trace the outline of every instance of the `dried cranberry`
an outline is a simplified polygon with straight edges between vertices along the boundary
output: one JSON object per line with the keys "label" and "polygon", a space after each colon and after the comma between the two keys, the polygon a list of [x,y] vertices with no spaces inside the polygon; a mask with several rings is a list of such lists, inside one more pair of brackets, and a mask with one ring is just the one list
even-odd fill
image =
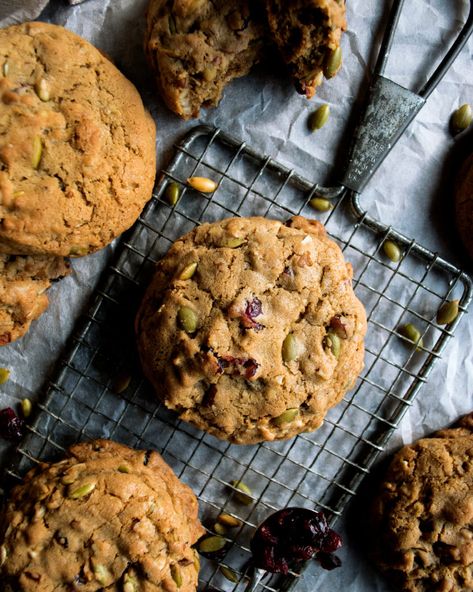
{"label": "dried cranberry", "polygon": [[259,365],[255,360],[250,358],[243,364],[245,370],[244,374],[245,378],[249,380],[250,378],[254,377],[256,373],[259,366]]}
{"label": "dried cranberry", "polygon": [[264,524],[259,528],[259,534],[262,539],[265,543],[269,543],[273,545],[275,545],[279,542],[279,538],[274,535],[269,527]]}
{"label": "dried cranberry", "polygon": [[247,301],[246,307],[244,312],[241,318],[241,323],[245,329],[253,329],[258,331],[264,328],[264,325],[253,320],[258,316],[262,314],[262,304],[260,300],[255,296],[251,301]]}
{"label": "dried cranberry", "polygon": [[294,277],[294,269],[290,266],[286,266],[283,271],[283,274],[288,276],[291,279],[295,278]]}
{"label": "dried cranberry", "polygon": [[324,539],[321,551],[325,553],[332,553],[337,550],[342,546],[342,540],[339,534],[331,529],[329,529]]}
{"label": "dried cranberry", "polygon": [[328,527],[325,515],[321,512],[313,512],[309,519],[304,522],[304,532],[310,533],[312,537],[318,538],[320,541],[325,535]]}
{"label": "dried cranberry", "polygon": [[342,320],[340,315],[336,315],[330,319],[330,328],[337,334],[340,339],[346,339],[348,335],[347,333],[346,324]]}
{"label": "dried cranberry", "polygon": [[205,392],[202,401],[202,406],[206,407],[210,407],[214,404],[217,393],[217,388],[215,384],[211,384]]}
{"label": "dried cranberry", "polygon": [[25,423],[22,419],[18,417],[12,408],[6,408],[0,411],[0,437],[13,442],[17,442],[20,441],[24,434]]}
{"label": "dried cranberry", "polygon": [[317,560],[324,569],[328,570],[332,570],[336,568],[341,566],[341,562],[340,558],[330,553],[322,553],[322,552],[317,555]]}
{"label": "dried cranberry", "polygon": [[262,314],[262,304],[260,300],[256,297],[254,297],[249,303],[248,301],[245,311],[245,315],[249,317],[250,319],[254,320],[254,318]]}
{"label": "dried cranberry", "polygon": [[331,569],[341,564],[340,560],[331,553],[340,547],[342,543],[340,536],[328,527],[327,521],[323,512],[316,512],[303,508],[288,508],[273,514],[257,529],[250,544],[255,565],[273,573],[280,573],[287,574],[290,565],[296,567],[301,563],[315,556],[324,568]]}
{"label": "dried cranberry", "polygon": [[219,363],[223,371],[235,376],[244,376],[248,380],[254,377],[260,365],[252,358],[245,359],[227,355],[225,356],[218,357]]}
{"label": "dried cranberry", "polygon": [[316,553],[318,549],[312,546],[308,545],[293,545],[287,548],[288,554],[289,556],[293,556],[298,558],[298,560],[305,561],[310,559]]}

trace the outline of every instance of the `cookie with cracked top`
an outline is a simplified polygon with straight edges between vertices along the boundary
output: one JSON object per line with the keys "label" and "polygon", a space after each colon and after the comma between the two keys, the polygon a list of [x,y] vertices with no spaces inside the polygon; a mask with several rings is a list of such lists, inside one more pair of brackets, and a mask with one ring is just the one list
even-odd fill
{"label": "cookie with cracked top", "polygon": [[192,592],[196,590],[199,567],[198,554],[191,546],[205,533],[197,517],[197,500],[189,487],[181,483],[157,452],[134,450],[112,441],[98,440],[73,446],[64,460],[51,464],[42,464],[30,472],[21,484],[14,489],[5,507],[0,523],[0,579],[7,590],[18,592],[57,592],[73,590],[92,592],[101,590],[120,591]]}
{"label": "cookie with cracked top", "polygon": [[394,456],[385,475],[371,512],[373,529],[371,537],[374,544],[373,557],[379,567],[399,589],[408,592],[463,592],[473,590],[473,413],[460,419],[452,428],[444,429],[403,448]]}
{"label": "cookie with cracked top", "polygon": [[183,419],[220,438],[240,444],[287,438],[320,426],[329,408],[335,405],[354,384],[363,366],[366,318],[364,309],[352,290],[352,266],[345,262],[340,248],[328,237],[322,224],[296,216],[287,223],[255,217],[251,218],[232,218],[200,226],[177,241],[158,264],[136,318],[138,346],[144,371],[160,399]]}
{"label": "cookie with cracked top", "polygon": [[263,27],[255,3],[247,0],[150,0],[147,11],[147,28],[145,42],[145,49],[150,66],[155,73],[158,87],[169,108],[185,119],[199,116],[201,107],[216,106],[222,97],[223,90],[230,80],[245,75],[261,57],[263,44]]}
{"label": "cookie with cracked top", "polygon": [[37,22],[8,27],[0,31],[0,252],[11,254],[33,254],[79,257],[100,249],[133,224],[151,194],[155,175],[155,124],[146,111],[137,90],[101,52],[83,39],[60,26]]}
{"label": "cookie with cracked top", "polygon": [[29,328],[32,321],[38,318],[46,309],[48,305],[47,289],[56,281],[70,273],[70,265],[68,260],[61,257],[11,255],[0,254],[0,345],[5,345],[23,336]]}

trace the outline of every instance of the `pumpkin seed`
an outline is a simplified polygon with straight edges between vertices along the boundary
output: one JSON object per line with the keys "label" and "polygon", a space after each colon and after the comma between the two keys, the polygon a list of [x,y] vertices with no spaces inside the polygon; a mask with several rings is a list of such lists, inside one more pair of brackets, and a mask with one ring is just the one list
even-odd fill
{"label": "pumpkin seed", "polygon": [[199,572],[200,568],[200,558],[197,550],[195,549],[193,549],[194,553],[194,558],[193,560],[194,566],[197,572]]}
{"label": "pumpkin seed", "polygon": [[124,581],[123,592],[138,592],[138,583],[137,579],[133,576],[127,573],[124,576]]}
{"label": "pumpkin seed", "polygon": [[98,582],[103,586],[107,585],[110,579],[110,573],[107,568],[103,565],[101,564],[97,564],[94,568],[94,574]]}
{"label": "pumpkin seed", "polygon": [[242,522],[237,518],[231,515],[225,513],[221,513],[217,518],[217,521],[226,526],[231,528],[235,528],[241,526]]}
{"label": "pumpkin seed", "polygon": [[[138,592],[138,589],[136,580],[126,580],[125,578],[123,587],[123,592]],[[124,577],[126,578],[127,576]]]}
{"label": "pumpkin seed", "polygon": [[214,553],[219,551],[223,549],[227,542],[223,537],[219,536],[210,535],[202,539],[198,544],[198,551],[205,553]]}
{"label": "pumpkin seed", "polygon": [[178,277],[181,280],[187,280],[191,278],[194,274],[196,270],[198,265],[197,262],[193,262],[185,267],[184,268],[181,272]]}
{"label": "pumpkin seed", "polygon": [[202,74],[205,81],[209,82],[213,81],[216,77],[217,73],[217,69],[212,65],[210,65],[205,68],[204,69]]}
{"label": "pumpkin seed", "polygon": [[340,339],[336,333],[329,331],[324,339],[324,347],[330,349],[333,355],[338,359],[340,354],[341,344]]}
{"label": "pumpkin seed", "polygon": [[178,565],[174,564],[173,563],[170,567],[171,576],[175,583],[178,589],[179,588],[181,587],[183,582],[182,578],[182,574],[180,569]]}
{"label": "pumpkin seed", "polygon": [[43,78],[36,82],[35,87],[35,91],[41,101],[46,102],[50,100],[50,91],[48,82]]}
{"label": "pumpkin seed", "polygon": [[177,28],[174,16],[171,13],[168,18],[169,28],[171,34],[176,34],[177,30]]}
{"label": "pumpkin seed", "polygon": [[9,378],[10,374],[10,371],[6,368],[0,368],[0,384],[3,384],[7,382]]}
{"label": "pumpkin seed", "polygon": [[342,50],[340,46],[330,51],[327,57],[326,62],[324,68],[324,74],[325,78],[329,79],[336,75],[340,68],[342,63]]}
{"label": "pumpkin seed", "polygon": [[32,409],[32,405],[31,401],[27,398],[23,399],[22,399],[20,403],[22,411],[23,416],[26,420],[31,414]]}
{"label": "pumpkin seed", "polygon": [[275,425],[281,428],[284,424],[292,422],[299,414],[299,408],[291,408],[288,409],[280,415],[276,417],[272,420]]}
{"label": "pumpkin seed", "polygon": [[386,240],[383,244],[383,250],[385,254],[391,261],[396,262],[400,260],[402,255],[401,250],[398,245],[394,242],[390,240]]}
{"label": "pumpkin seed", "polygon": [[7,550],[5,546],[3,544],[0,548],[0,566],[2,566],[5,562],[7,558]]}
{"label": "pumpkin seed", "polygon": [[313,198],[309,201],[309,205],[314,209],[321,212],[325,212],[333,208],[333,206],[330,202],[330,201],[324,198],[316,197],[314,198]]}
{"label": "pumpkin seed", "polygon": [[453,112],[451,118],[450,122],[451,130],[454,135],[459,133],[467,129],[471,124],[473,120],[473,115],[471,106],[468,104],[464,104]]}
{"label": "pumpkin seed", "polygon": [[213,527],[214,532],[222,536],[225,536],[227,533],[227,529],[225,526],[218,522],[216,522]]}
{"label": "pumpkin seed", "polygon": [[227,237],[222,241],[222,246],[230,248],[236,248],[242,245],[246,242],[246,239],[238,237]]}
{"label": "pumpkin seed", "polygon": [[129,474],[130,472],[130,468],[128,466],[124,465],[120,465],[117,470],[121,473],[125,474]]}
{"label": "pumpkin seed", "polygon": [[175,206],[179,200],[180,194],[180,188],[179,184],[175,182],[171,182],[166,186],[165,193],[165,199],[171,206]]}
{"label": "pumpkin seed", "polygon": [[404,337],[408,339],[415,346],[416,350],[420,350],[423,346],[423,340],[420,332],[415,325],[411,323],[406,324],[398,328],[398,332]]}
{"label": "pumpkin seed", "polygon": [[40,136],[36,135],[33,139],[32,148],[32,152],[31,165],[36,171],[39,167],[42,155],[43,148],[42,144],[42,140]]}
{"label": "pumpkin seed", "polygon": [[187,333],[191,334],[195,332],[197,328],[198,322],[198,317],[194,310],[186,306],[184,306],[179,309],[178,314],[178,319],[181,326]]}
{"label": "pumpkin seed", "polygon": [[225,578],[231,582],[236,583],[240,580],[237,574],[231,569],[223,565],[219,567],[222,574]]}
{"label": "pumpkin seed", "polygon": [[9,72],[9,65],[8,61],[5,61],[2,68],[2,72],[4,77],[7,77]]}
{"label": "pumpkin seed", "polygon": [[285,338],[282,345],[282,357],[284,362],[288,363],[298,358],[298,344],[296,339],[292,333],[289,333]]}
{"label": "pumpkin seed", "polygon": [[443,325],[449,324],[453,322],[457,318],[459,311],[459,300],[453,300],[444,303],[439,309],[437,313],[436,320],[438,324]]}
{"label": "pumpkin seed", "polygon": [[198,191],[205,193],[211,193],[215,191],[217,187],[217,183],[211,179],[203,177],[199,177],[191,177],[187,179],[188,185]]}
{"label": "pumpkin seed", "polygon": [[116,394],[120,394],[125,391],[128,387],[131,381],[131,374],[127,371],[123,371],[117,376],[113,382],[112,387],[112,391]]}
{"label": "pumpkin seed", "polygon": [[238,490],[234,495],[235,499],[236,499],[245,505],[249,505],[253,503],[252,492],[250,488],[243,482],[238,480],[233,480],[231,483],[232,486]]}
{"label": "pumpkin seed", "polygon": [[80,487],[76,489],[75,489],[68,494],[68,497],[72,499],[78,499],[86,496],[90,494],[95,489],[96,485],[95,483],[87,483]]}
{"label": "pumpkin seed", "polygon": [[330,112],[330,108],[328,104],[323,104],[315,111],[310,115],[309,120],[309,129],[313,132],[323,127],[327,123],[329,116]]}
{"label": "pumpkin seed", "polygon": [[88,254],[88,249],[89,248],[76,245],[74,245],[70,247],[69,256],[73,257],[78,256],[83,256]]}

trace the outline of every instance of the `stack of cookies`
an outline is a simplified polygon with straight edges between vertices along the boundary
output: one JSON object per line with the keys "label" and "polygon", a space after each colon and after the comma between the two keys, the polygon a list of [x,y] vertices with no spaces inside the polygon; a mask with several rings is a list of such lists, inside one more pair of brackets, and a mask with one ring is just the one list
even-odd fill
{"label": "stack of cookies", "polygon": [[59,26],[43,23],[27,23],[0,30],[0,344],[6,344],[21,336],[31,323],[47,306],[45,291],[51,282],[67,274],[70,266],[65,258],[83,256],[102,248],[134,223],[151,194],[155,176],[155,126],[135,88],[104,55],[83,39]]}

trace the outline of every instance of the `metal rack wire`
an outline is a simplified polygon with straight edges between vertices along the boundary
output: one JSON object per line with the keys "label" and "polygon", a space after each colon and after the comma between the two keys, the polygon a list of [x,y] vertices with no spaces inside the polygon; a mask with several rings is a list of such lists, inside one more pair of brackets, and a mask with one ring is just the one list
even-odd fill
{"label": "metal rack wire", "polygon": [[[249,541],[256,525],[270,513],[288,505],[324,508],[333,524],[353,496],[428,375],[471,300],[471,281],[465,273],[363,212],[355,193],[349,193],[324,214],[315,213],[307,204],[319,187],[219,130],[200,125],[177,146],[175,158],[163,174],[154,195],[134,229],[123,238],[114,264],[106,271],[87,314],[81,319],[36,417],[7,473],[16,480],[40,460],[55,460],[75,441],[99,437],[111,438],[136,447],[157,448],[182,480],[190,485],[199,497],[202,521],[211,531],[219,512],[226,511],[241,520],[241,526],[229,533],[227,551],[223,559],[203,562],[200,577],[201,588],[228,591],[245,585],[250,556]],[[354,267],[355,289],[366,308],[369,320],[365,366],[354,390],[346,395],[341,403],[329,411],[322,428],[285,442],[264,443],[257,446],[236,446],[218,440],[176,419],[175,415],[159,405],[141,375],[134,348],[133,317],[155,262],[163,255],[175,239],[199,223],[234,215],[261,215],[282,219],[297,214],[320,218]],[[436,312],[443,302],[456,298],[460,300],[460,314],[453,324],[442,328],[435,323]],[[218,189],[209,196],[186,187],[185,180],[192,175],[208,176],[219,182]],[[416,350],[398,334],[399,325],[414,321],[423,335],[423,348]],[[291,589],[297,581],[297,573],[282,579],[268,576],[259,587],[269,591]],[[387,238],[394,239],[404,251],[401,260],[394,264],[383,255],[382,244]],[[253,503],[243,505],[230,482],[242,479],[252,490]],[[166,203],[165,192],[168,182],[178,182],[183,189],[177,205]],[[222,567],[230,568],[235,583],[223,575]]]}

